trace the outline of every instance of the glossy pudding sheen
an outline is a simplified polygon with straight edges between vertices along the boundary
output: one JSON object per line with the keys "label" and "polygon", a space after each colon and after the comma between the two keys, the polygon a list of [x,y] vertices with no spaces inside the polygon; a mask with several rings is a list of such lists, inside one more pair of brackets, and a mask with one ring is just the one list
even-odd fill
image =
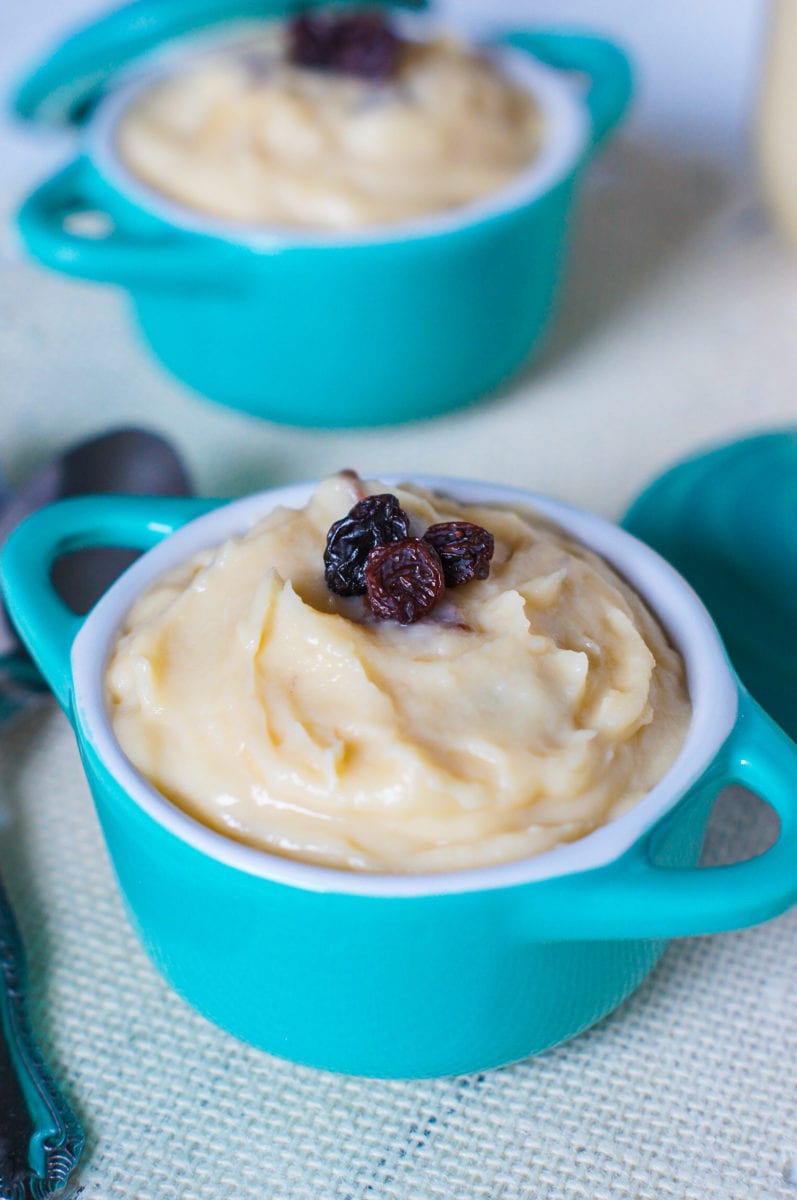
{"label": "glossy pudding sheen", "polygon": [[241,222],[342,230],[396,222],[458,208],[504,187],[534,159],[542,135],[539,114],[531,94],[506,77],[492,62],[456,40],[403,41],[394,75],[381,82],[293,65],[287,56],[287,26],[276,22],[247,44],[204,54],[141,94],[121,117],[116,146],[130,171],[153,188],[197,211]]}
{"label": "glossy pudding sheen", "polygon": [[325,584],[323,561],[327,530],[364,496],[385,492],[384,486],[339,475],[320,484],[304,509],[277,508],[245,535],[203,552],[157,581],[130,610],[107,668],[107,696],[113,727],[126,755],[163,794],[197,819],[245,843],[300,860],[358,871],[409,873],[457,870],[527,857],[582,837],[628,810],[668,771],[684,740],[691,714],[682,660],[638,595],[600,558],[528,510],[463,505],[408,485],[394,490],[418,537],[432,524],[463,519],[488,529],[496,540],[490,575],[447,590],[431,612],[410,626],[375,618],[364,597],[338,597]]}

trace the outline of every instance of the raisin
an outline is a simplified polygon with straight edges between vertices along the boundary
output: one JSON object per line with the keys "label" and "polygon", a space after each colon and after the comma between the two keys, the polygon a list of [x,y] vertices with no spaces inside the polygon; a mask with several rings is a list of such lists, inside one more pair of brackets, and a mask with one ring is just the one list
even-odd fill
{"label": "raisin", "polygon": [[314,13],[302,13],[292,20],[288,28],[288,60],[296,65],[311,68],[324,69],[329,66],[332,53],[332,24],[327,17]]}
{"label": "raisin", "polygon": [[341,22],[338,35],[334,63],[335,69],[347,74],[373,81],[387,80],[394,72],[398,61],[400,45],[398,38],[380,14],[362,14]]}
{"label": "raisin", "polygon": [[367,497],[355,504],[346,516],[334,523],[329,530],[324,554],[325,578],[328,587],[337,594],[344,596],[361,595],[366,592],[365,570],[369,554],[374,548],[406,538],[409,531],[409,518],[394,495],[388,493]]}
{"label": "raisin", "polygon": [[383,620],[394,620],[403,625],[412,624],[431,610],[444,589],[443,569],[438,554],[432,546],[418,537],[405,539],[375,548],[369,555],[365,575],[369,603],[374,615]]}
{"label": "raisin", "polygon": [[446,586],[451,588],[474,579],[482,580],[487,578],[494,549],[494,536],[481,526],[464,521],[451,521],[430,526],[424,535],[424,540],[434,547],[441,559]]}
{"label": "raisin", "polygon": [[288,56],[290,61],[299,66],[342,73],[374,81],[384,80],[392,75],[397,65],[401,44],[399,38],[387,23],[382,13],[362,12],[335,16],[327,14],[307,13],[295,17],[290,24],[288,34]]}

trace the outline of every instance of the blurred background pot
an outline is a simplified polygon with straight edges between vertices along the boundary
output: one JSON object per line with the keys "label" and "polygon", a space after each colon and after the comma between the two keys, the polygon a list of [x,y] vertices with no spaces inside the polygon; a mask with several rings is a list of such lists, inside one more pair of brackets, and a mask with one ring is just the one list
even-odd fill
{"label": "blurred background pot", "polygon": [[[169,201],[139,181],[125,168],[114,148],[114,126],[127,105],[154,78],[151,63],[112,87],[107,76],[133,54],[157,48],[163,40],[230,16],[252,16],[253,4],[180,3],[170,23],[154,0],[141,0],[75,37],[25,83],[18,96],[17,109],[29,118],[60,116],[85,123],[83,154],[28,197],[19,214],[19,231],[29,252],[48,267],[82,278],[119,285],[129,292],[142,334],[163,365],[206,397],[263,417],[299,424],[338,426],[387,423],[429,416],[473,400],[503,383],[534,351],[553,311],[575,186],[595,149],[622,115],[631,93],[628,61],[614,45],[591,36],[553,32],[515,32],[494,37],[489,49],[502,68],[536,96],[546,129],[540,154],[515,182],[479,203],[423,219],[346,234],[242,226],[209,217]],[[104,214],[104,237],[75,219],[85,212]],[[574,90],[566,73],[575,71],[588,80],[582,96]],[[97,103],[97,77],[106,93]]]}

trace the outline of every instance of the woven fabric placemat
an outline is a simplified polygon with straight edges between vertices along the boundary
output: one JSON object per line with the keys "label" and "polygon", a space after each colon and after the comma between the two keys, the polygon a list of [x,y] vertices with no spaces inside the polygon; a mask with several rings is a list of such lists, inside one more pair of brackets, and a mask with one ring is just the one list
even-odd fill
{"label": "woven fabric placemat", "polygon": [[[50,703],[20,721],[0,742],[1,799],[0,862],[29,951],[33,1018],[42,1048],[85,1125],[87,1141],[76,1185],[83,1200],[437,1200],[795,1200],[797,1192],[797,912],[745,932],[673,943],[652,976],[619,1011],[574,1042],[528,1062],[479,1075],[418,1082],[380,1082],[333,1075],[289,1064],[246,1046],[207,1023],[167,987],[143,953],[125,918],[67,721]],[[710,855],[716,862],[746,852],[772,828],[770,811],[738,792],[727,798],[713,827]]]}

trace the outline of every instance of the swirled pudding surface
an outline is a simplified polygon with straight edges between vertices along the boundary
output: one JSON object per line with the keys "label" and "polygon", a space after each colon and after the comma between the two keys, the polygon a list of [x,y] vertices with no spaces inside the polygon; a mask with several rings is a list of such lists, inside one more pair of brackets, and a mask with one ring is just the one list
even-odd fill
{"label": "swirled pudding surface", "polygon": [[459,503],[409,486],[393,489],[416,533],[438,522],[464,519],[490,530],[496,543],[489,576],[449,589],[429,614],[409,626],[374,618],[365,598],[336,596],[325,584],[322,560],[328,528],[363,497],[386,490],[343,474],[321,482],[304,509],[277,508],[247,533],[197,555],[155,582],[130,610],[107,668],[107,695],[113,727],[125,753],[162,793],[197,819],[241,841],[293,858],[354,870],[408,873],[453,870],[519,859],[579,838],[628,810],[664,775],[678,754],[691,716],[683,663],[640,598],[602,559],[529,510]]}
{"label": "swirled pudding surface", "polygon": [[506,76],[494,62],[452,39],[403,42],[395,73],[386,80],[371,80],[294,64],[286,54],[287,26],[276,21],[244,45],[204,53],[144,91],[120,118],[116,145],[129,170],[156,190],[200,212],[241,222],[341,230],[398,222],[459,207],[504,187],[535,158],[541,139],[541,121],[533,96]]}

